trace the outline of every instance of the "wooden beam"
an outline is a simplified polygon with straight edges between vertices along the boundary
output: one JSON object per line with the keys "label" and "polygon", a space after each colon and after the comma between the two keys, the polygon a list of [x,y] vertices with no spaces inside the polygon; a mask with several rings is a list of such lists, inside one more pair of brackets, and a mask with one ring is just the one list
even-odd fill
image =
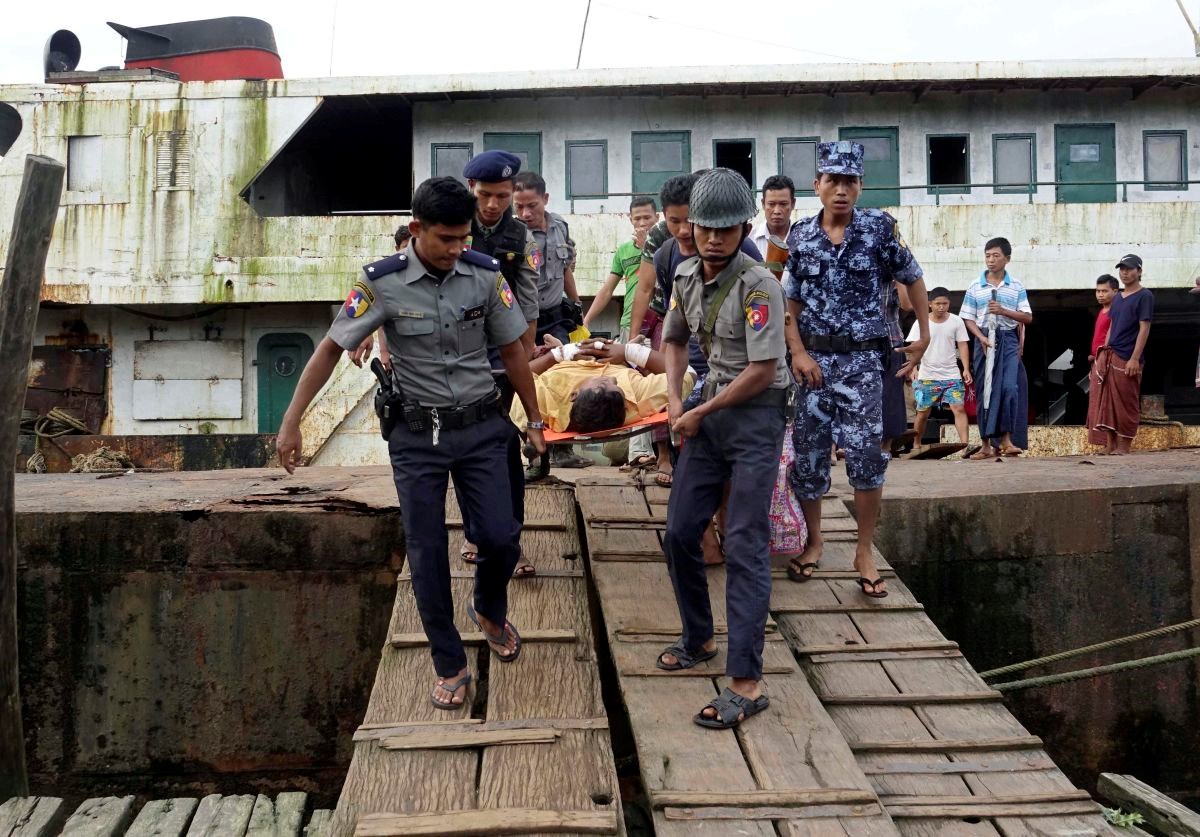
{"label": "wooden beam", "polygon": [[[531,519],[523,522],[522,527],[522,531],[565,531],[569,528],[568,523],[561,519]],[[447,519],[445,522],[447,528],[463,528],[463,521],[460,519]]]}
{"label": "wooden beam", "polygon": [[29,796],[28,779],[26,768],[19,679],[17,607],[17,562],[14,508],[14,476],[21,411],[24,405],[33,338],[45,270],[45,264],[60,201],[65,168],[61,163],[46,157],[31,155],[26,157],[22,186],[16,202],[0,301],[0,377],[0,799]]}
{"label": "wooden beam", "polygon": [[632,549],[619,551],[596,551],[591,553],[592,561],[609,562],[655,562],[660,563],[665,562],[665,556],[661,549],[655,550],[639,550]]}
{"label": "wooden beam", "polygon": [[507,730],[490,730],[484,729],[453,733],[414,734],[388,737],[380,740],[380,745],[383,749],[394,750],[443,749],[466,749],[478,747],[504,745],[553,743],[562,735],[560,730],[545,728],[541,729]]}
{"label": "wooden beam", "polygon": [[360,726],[353,737],[353,741],[377,740],[397,736],[416,734],[439,734],[460,732],[535,729],[572,730],[607,730],[610,724],[605,716],[579,719],[572,718],[558,719],[523,719],[485,722],[481,719],[462,719],[458,721],[422,721]]}
{"label": "wooden beam", "polygon": [[117,837],[124,834],[134,817],[135,796],[96,798],[85,800],[66,822],[61,833],[62,837]]}
{"label": "wooden beam", "polygon": [[1043,741],[1035,736],[1019,736],[1015,737],[969,740],[874,741],[865,741],[849,742],[851,750],[856,753],[876,752],[880,753],[897,752],[960,752],[990,750],[1013,750],[1041,748]]}
{"label": "wooden beam", "polygon": [[924,610],[924,606],[919,603],[912,603],[881,604],[851,603],[800,605],[787,604],[769,607],[773,613],[786,614],[833,613],[907,612],[919,612]]}
{"label": "wooden beam", "polygon": [[[563,629],[530,629],[521,633],[522,642],[553,642],[572,643],[578,640],[578,636],[575,631]],[[409,648],[424,647],[428,645],[428,637],[422,632],[398,633],[391,636],[389,643],[393,648]],[[461,634],[461,640],[464,645],[483,645],[486,641],[483,632]]]}
{"label": "wooden beam", "polygon": [[423,814],[372,814],[359,817],[354,837],[417,837],[425,835],[434,835],[450,837],[474,837],[478,835],[507,835],[535,833],[618,834],[617,811],[554,811],[534,809],[510,809],[451,811]]}
{"label": "wooden beam", "polygon": [[1001,760],[925,763],[915,762],[909,763],[901,762],[882,764],[859,764],[860,770],[866,775],[944,775],[990,773],[1032,772],[1058,769],[1048,757],[1036,757],[1017,761]]}
{"label": "wooden beam", "polygon": [[1101,773],[1096,787],[1099,795],[1127,810],[1141,814],[1156,831],[1166,834],[1200,837],[1200,815],[1130,775]]}
{"label": "wooden beam", "polygon": [[822,664],[872,662],[930,659],[953,659],[963,657],[961,651],[949,649],[943,650],[929,650],[889,651],[877,652],[869,651],[858,654],[829,654],[809,655],[806,662],[813,664]]}
{"label": "wooden beam", "polygon": [[125,837],[181,837],[186,831],[189,822],[198,805],[198,800],[193,798],[175,798],[177,799],[153,800],[146,804],[126,832]]}
{"label": "wooden beam", "polygon": [[51,837],[58,834],[69,812],[60,797],[13,797],[0,805],[0,837]]}
{"label": "wooden beam", "polygon": [[1091,796],[1084,790],[1072,789],[1048,792],[1001,795],[955,796],[880,795],[880,802],[886,807],[899,806],[920,807],[967,806],[985,807],[995,805],[1020,804],[1033,804],[1061,802],[1091,801]]}
{"label": "wooden beam", "polygon": [[894,819],[917,819],[1013,817],[1029,818],[1036,817],[1059,817],[1094,814],[1099,814],[1100,806],[1093,802],[1081,802],[1043,803],[1019,803],[979,805],[914,806],[900,805],[886,808],[888,815]]}
{"label": "wooden beam", "polygon": [[863,644],[845,644],[805,645],[799,646],[794,649],[797,654],[810,655],[851,654],[867,654],[881,652],[923,651],[938,650],[958,650],[958,643],[951,641],[933,641],[919,642],[886,642]]}
{"label": "wooden beam", "polygon": [[658,809],[669,807],[796,807],[837,804],[876,804],[879,798],[871,791],[858,789],[812,789],[808,790],[765,790],[720,792],[716,791],[700,791],[666,790],[649,792],[652,807]]}
{"label": "wooden beam", "polygon": [[698,808],[668,807],[663,810],[664,818],[669,821],[754,820],[794,820],[840,818],[878,817],[883,815],[883,810],[879,804],[861,804],[857,805],[819,805],[801,808],[791,807],[702,807]]}
{"label": "wooden beam", "polygon": [[930,694],[911,693],[907,694],[873,695],[864,694],[854,695],[818,695],[821,702],[826,705],[887,706],[905,706],[925,704],[949,704],[1002,701],[1003,697],[1002,693],[995,691]]}

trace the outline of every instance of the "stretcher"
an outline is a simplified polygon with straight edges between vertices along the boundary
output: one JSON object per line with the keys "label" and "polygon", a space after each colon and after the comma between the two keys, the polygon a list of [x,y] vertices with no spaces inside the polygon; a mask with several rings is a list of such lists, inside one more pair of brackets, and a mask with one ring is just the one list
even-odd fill
{"label": "stretcher", "polygon": [[616,428],[585,433],[580,433],[573,431],[559,431],[545,430],[543,435],[547,446],[547,452],[538,457],[531,444],[525,444],[524,449],[525,457],[530,461],[531,469],[527,474],[527,479],[532,480],[541,479],[548,475],[550,468],[550,448],[555,446],[581,444],[590,442],[619,440],[655,430],[668,425],[668,415],[666,410],[652,415],[638,418],[633,421]]}

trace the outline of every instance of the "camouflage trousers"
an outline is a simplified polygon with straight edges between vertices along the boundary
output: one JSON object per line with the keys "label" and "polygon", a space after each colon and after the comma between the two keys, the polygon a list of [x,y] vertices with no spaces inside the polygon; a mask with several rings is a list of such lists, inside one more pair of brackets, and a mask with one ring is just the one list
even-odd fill
{"label": "camouflage trousers", "polygon": [[816,352],[812,354],[822,370],[823,385],[815,390],[802,385],[793,432],[795,459],[790,479],[795,495],[802,500],[819,499],[830,487],[831,452],[835,438],[845,451],[847,476],[852,487],[859,490],[872,490],[882,487],[889,456],[881,451],[882,431],[882,387],[880,354],[871,350],[846,353]]}

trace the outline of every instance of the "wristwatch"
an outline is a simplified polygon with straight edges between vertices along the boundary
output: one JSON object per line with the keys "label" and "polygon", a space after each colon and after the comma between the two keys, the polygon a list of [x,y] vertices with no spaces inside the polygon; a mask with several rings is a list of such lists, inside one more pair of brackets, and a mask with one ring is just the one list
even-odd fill
{"label": "wristwatch", "polygon": [[545,425],[544,421],[538,420],[540,421],[528,421],[526,424],[526,428],[530,430],[545,430]]}

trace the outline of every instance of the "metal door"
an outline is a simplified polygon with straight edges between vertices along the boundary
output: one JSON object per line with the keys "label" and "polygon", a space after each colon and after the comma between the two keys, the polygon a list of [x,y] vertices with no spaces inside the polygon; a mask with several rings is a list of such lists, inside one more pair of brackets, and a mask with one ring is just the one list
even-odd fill
{"label": "metal door", "polygon": [[263,336],[258,342],[256,358],[258,393],[258,433],[273,433],[277,432],[291,399],[301,372],[313,352],[313,343],[310,337],[301,333],[276,333]]}
{"label": "metal door", "polygon": [[839,130],[839,139],[861,142],[865,147],[864,169],[864,189],[857,205],[866,207],[894,207],[900,204],[900,189],[874,187],[899,187],[899,172],[898,127],[844,127]]}
{"label": "metal door", "polygon": [[[1115,141],[1115,127],[1112,123],[1091,125],[1059,125],[1055,127],[1055,147],[1056,179],[1062,184],[1057,187],[1057,201],[1064,203],[1081,203],[1114,202],[1116,198]],[[1097,184],[1103,185],[1069,185],[1074,184]]]}

